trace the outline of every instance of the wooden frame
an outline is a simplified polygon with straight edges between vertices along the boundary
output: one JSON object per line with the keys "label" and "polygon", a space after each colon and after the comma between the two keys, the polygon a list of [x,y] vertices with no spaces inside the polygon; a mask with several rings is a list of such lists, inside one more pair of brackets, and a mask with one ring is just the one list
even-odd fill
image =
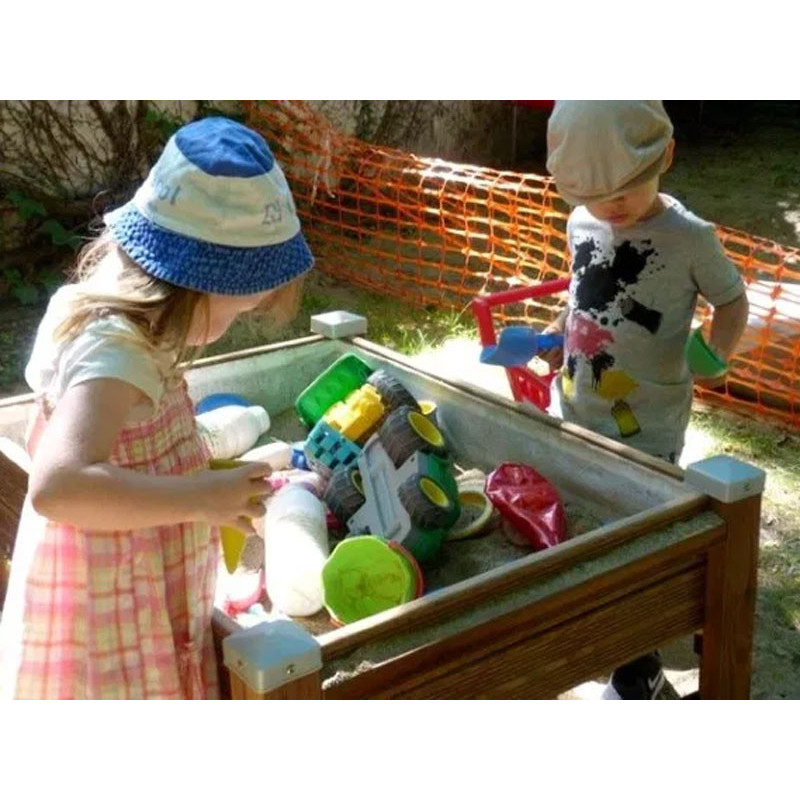
{"label": "wooden frame", "polygon": [[[700,666],[700,695],[704,698],[748,699],[749,695],[755,591],[755,560],[759,496],[726,506],[715,502],[682,504],[660,510],[657,520],[646,518],[590,534],[558,554],[555,549],[500,570],[488,580],[457,587],[406,605],[401,613],[386,612],[318,638],[324,665],[368,643],[396,637],[461,612],[501,592],[513,591],[586,564],[636,539],[654,539],[674,525],[696,523],[692,535],[620,566],[598,571],[592,578],[561,591],[545,592],[542,598],[450,636],[432,636],[428,643],[410,648],[343,681],[325,686],[323,672],[289,684],[268,695],[256,696],[234,674],[230,680],[233,699],[480,698],[549,698],[677,638],[700,630],[704,633]],[[219,614],[215,619],[215,635],[219,641],[237,628]]]}
{"label": "wooden frame", "polygon": [[[267,694],[258,694],[222,666],[222,641],[239,627],[217,610],[213,621],[223,692],[234,699],[454,698],[459,697],[549,698],[681,636],[703,631],[699,689],[703,698],[745,698],[749,696],[761,495],[727,504],[685,489],[674,497],[544,551],[536,553],[365,620],[315,637],[321,653],[322,670],[285,683]],[[522,415],[552,430],[565,442],[584,441],[586,448],[600,448],[614,463],[625,464],[644,478],[679,485],[684,471],[604,438],[458,382],[446,381],[417,369],[397,354],[359,338],[343,344],[454,392],[497,409],[497,416]],[[24,468],[3,454],[0,446],[0,485],[4,486],[0,536],[7,536],[24,494]],[[198,369],[321,342],[321,336],[200,361]],[[31,398],[13,398],[18,406]]]}

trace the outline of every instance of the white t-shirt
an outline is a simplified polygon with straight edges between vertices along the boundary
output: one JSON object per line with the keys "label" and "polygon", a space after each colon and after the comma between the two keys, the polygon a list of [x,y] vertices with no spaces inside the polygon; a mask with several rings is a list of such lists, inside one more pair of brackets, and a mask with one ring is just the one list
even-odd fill
{"label": "white t-shirt", "polygon": [[619,230],[591,215],[585,207],[577,207],[569,218],[567,232],[572,261],[563,368],[554,385],[555,405],[566,419],[660,457],[675,461],[680,454],[691,408],[692,380],[684,353],[698,294],[715,306],[731,302],[744,292],[743,282],[734,264],[726,256],[712,224],[695,216],[674,198],[661,194],[666,207],[661,213],[635,226]]}
{"label": "white t-shirt", "polygon": [[65,318],[78,287],[73,284],[61,288],[53,296],[38,330],[32,354],[25,371],[25,378],[30,387],[52,410],[68,388],[86,381],[101,378],[115,378],[136,386],[150,402],[138,405],[131,411],[131,419],[141,419],[151,414],[158,405],[165,390],[165,383],[171,361],[170,354],[160,352],[150,346],[136,326],[121,315],[111,315],[91,321],[76,337],[65,342],[54,340],[54,332]]}

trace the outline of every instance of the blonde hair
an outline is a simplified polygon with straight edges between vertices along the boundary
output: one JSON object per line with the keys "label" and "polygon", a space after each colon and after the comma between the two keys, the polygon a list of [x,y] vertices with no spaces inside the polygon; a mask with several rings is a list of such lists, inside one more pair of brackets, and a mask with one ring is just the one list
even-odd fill
{"label": "blonde hair", "polygon": [[[170,351],[175,354],[170,371],[173,376],[181,371],[178,366],[182,362],[192,362],[200,349],[186,342],[197,310],[204,315],[206,330],[209,324],[208,294],[176,286],[148,274],[114,241],[106,231],[80,251],[72,277],[79,287],[72,300],[69,312],[54,333],[58,341],[68,340],[78,335],[90,321],[105,316],[116,314],[126,317],[148,347],[162,351]],[[112,267],[112,261],[116,261],[117,273],[110,282],[103,271]]]}

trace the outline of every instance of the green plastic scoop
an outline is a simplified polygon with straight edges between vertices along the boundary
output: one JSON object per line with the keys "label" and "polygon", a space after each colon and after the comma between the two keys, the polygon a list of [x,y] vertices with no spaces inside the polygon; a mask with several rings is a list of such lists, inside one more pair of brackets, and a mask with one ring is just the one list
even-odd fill
{"label": "green plastic scoop", "polygon": [[705,378],[714,378],[723,375],[728,369],[727,363],[719,358],[711,349],[705,340],[699,327],[693,331],[688,340],[686,348],[686,357],[689,368],[694,375]]}

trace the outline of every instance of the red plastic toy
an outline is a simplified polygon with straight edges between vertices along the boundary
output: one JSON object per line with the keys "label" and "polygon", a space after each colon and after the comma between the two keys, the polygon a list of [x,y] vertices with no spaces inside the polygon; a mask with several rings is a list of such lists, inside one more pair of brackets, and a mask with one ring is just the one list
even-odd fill
{"label": "red plastic toy", "polygon": [[[492,308],[523,301],[528,299],[556,294],[567,290],[569,286],[569,278],[539,283],[532,286],[486,295],[479,296],[470,305],[477,322],[481,344],[485,347],[497,344],[497,334],[492,316]],[[528,401],[545,411],[550,404],[550,385],[557,374],[553,372],[541,377],[525,366],[506,367],[507,374],[513,397],[517,402]]]}
{"label": "red plastic toy", "polygon": [[527,542],[537,550],[553,546],[564,540],[566,533],[566,520],[562,501],[556,489],[541,475],[529,465],[507,462],[502,464],[486,478],[486,494],[499,512]]}

